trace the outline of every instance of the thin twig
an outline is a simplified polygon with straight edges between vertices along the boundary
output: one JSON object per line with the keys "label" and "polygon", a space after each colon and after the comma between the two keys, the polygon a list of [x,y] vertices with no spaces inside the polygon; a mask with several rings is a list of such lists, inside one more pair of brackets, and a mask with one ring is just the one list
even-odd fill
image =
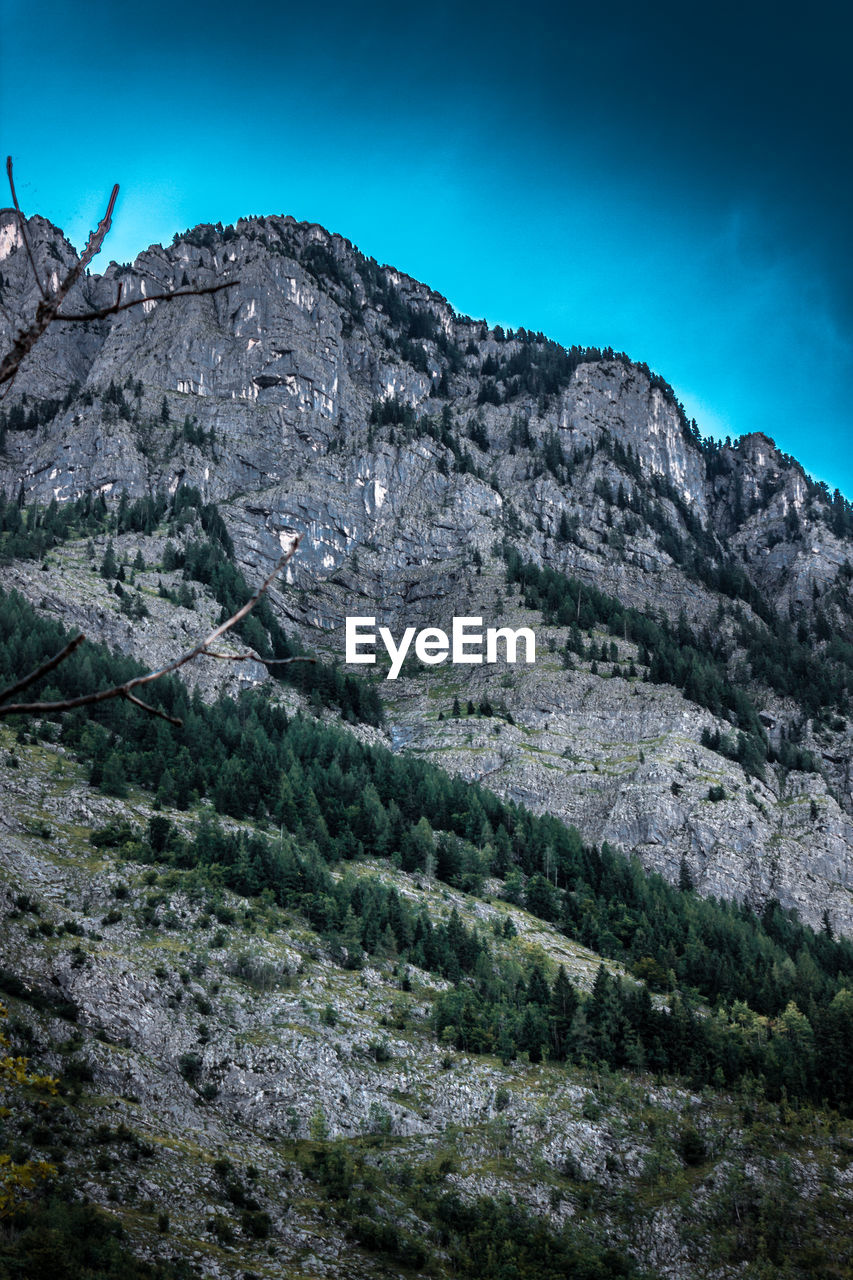
{"label": "thin twig", "polygon": [[[104,239],[111,226],[112,216],[119,189],[117,183],[113,188],[104,216],[92,232],[80,257],[49,296],[42,291],[43,300],[38,304],[33,322],[25,329],[20,331],[13,340],[11,349],[0,362],[0,384],[11,382],[25,357],[56,317],[61,303],[73,287],[88,264],[101,248]],[[17,205],[12,174],[12,158],[7,156],[7,172],[22,229],[25,221]],[[26,234],[21,230],[27,244]]]}
{"label": "thin twig", "polygon": [[59,308],[86,268],[100,250],[107,233],[110,229],[119,188],[118,183],[113,187],[104,216],[92,232],[78,260],[54,290],[46,294],[37,274],[26,230],[26,223],[17,201],[12,173],[12,157],[7,157],[6,169],[22,235],[42,296],[32,322],[13,337],[11,348],[0,361],[0,384],[11,383],[24,359],[51,324],[58,320],[76,322],[101,319],[117,312],[141,305],[146,301],[169,301],[177,297],[207,295],[232,287],[240,281],[227,281],[214,286],[192,287],[121,303],[122,287],[120,283],[116,302],[108,307],[81,314],[59,315]]}
{"label": "thin twig", "polygon": [[125,310],[142,305],[147,302],[170,301],[181,296],[199,296],[213,294],[232,287],[240,283],[239,279],[208,286],[188,288],[146,296],[120,303],[119,299],[113,304],[95,311],[73,314],[56,314],[56,321],[81,322],[98,320]]}
{"label": "thin twig", "polygon": [[104,240],[111,227],[112,217],[119,190],[119,184],[114,184],[104,216],[90,236],[76,266],[72,270],[75,274],[75,280],[89,264],[101,249]]}
{"label": "thin twig", "polygon": [[229,661],[242,661],[253,660],[267,666],[278,665],[286,665],[299,662],[316,663],[317,659],[313,656],[303,655],[298,655],[286,658],[266,658],[252,652],[240,654],[229,654],[216,651],[206,650],[204,656]]}
{"label": "thin twig", "polygon": [[26,222],[21,210],[17,197],[13,176],[13,167],[12,156],[7,156],[6,169],[10,190],[22,237],[35,280],[43,300],[47,301],[47,295],[38,273],[29,240]]}
{"label": "thin twig", "polygon": [[316,657],[305,655],[296,655],[291,657],[277,659],[259,658],[260,662],[267,666],[276,666],[302,662],[312,664],[318,662]]}
{"label": "thin twig", "polygon": [[[55,702],[9,703],[0,706],[0,717],[16,714],[34,714],[58,712],[95,704],[119,697],[128,699],[148,711],[180,726],[184,722],[172,718],[132,696],[131,690],[160,679],[206,653],[209,646],[230,630],[249,613],[266,593],[275,578],[294,556],[300,541],[298,535],[289,550],[280,557],[273,569],[250,599],[235,613],[211,633],[207,638],[179,657],[156,671],[152,671],[105,690]],[[18,688],[26,687],[38,678],[40,668],[23,677],[23,682],[0,693],[0,704]],[[51,666],[58,665],[69,653],[64,653],[49,661]],[[82,640],[81,636],[75,639],[74,647]]]}
{"label": "thin twig", "polygon": [[129,692],[124,692],[123,697],[128,701],[134,704],[153,715],[161,718],[178,727],[182,727],[183,722],[179,718],[171,716],[160,709],[153,706],[139,699]]}
{"label": "thin twig", "polygon": [[28,687],[68,658],[84,639],[84,635],[81,633],[68,642],[57,654],[43,663],[14,684],[0,692],[0,704]]}

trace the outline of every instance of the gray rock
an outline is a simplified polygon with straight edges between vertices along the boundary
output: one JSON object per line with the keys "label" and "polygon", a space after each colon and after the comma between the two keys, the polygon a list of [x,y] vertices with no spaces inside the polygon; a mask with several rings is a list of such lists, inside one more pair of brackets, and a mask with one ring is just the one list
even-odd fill
{"label": "gray rock", "polygon": [[[535,626],[541,651],[535,669],[443,668],[388,686],[388,741],[395,749],[423,751],[447,768],[577,824],[586,839],[611,841],[673,879],[684,860],[701,892],[795,905],[808,922],[853,931],[851,727],[839,717],[816,727],[794,700],[755,688],[772,743],[794,734],[820,759],[821,775],[789,776],[769,767],[765,786],[748,781],[738,765],[699,746],[702,729],[731,728],[665,686],[563,671],[546,652],[547,629],[507,594],[493,546],[505,538],[538,563],[561,569],[641,609],[685,619],[699,635],[733,637],[752,611],[685,571],[693,556],[746,571],[759,598],[796,625],[822,621],[850,643],[850,538],[833,528],[827,499],[765,435],[752,434],[705,456],[668,389],[643,367],[612,357],[582,362],[546,395],[512,384],[531,351],[541,360],[547,348],[530,334],[501,341],[422,284],[362,258],[349,242],[312,225],[278,217],[242,220],[232,229],[204,227],[81,282],[67,309],[106,304],[121,281],[125,299],[232,279],[235,286],[216,295],[147,304],[90,325],[55,325],[22,368],[7,407],[41,405],[43,419],[34,431],[9,430],[0,466],[0,489],[45,503],[90,491],[135,497],[189,483],[220,505],[247,578],[259,582],[294,531],[302,535],[301,551],[270,598],[282,618],[309,646],[343,659],[342,621],[350,613],[368,614],[398,634],[405,626],[444,625],[457,614]],[[46,575],[31,564],[9,565],[0,576],[44,609],[154,664],[175,655],[217,615],[217,605],[202,595],[194,618],[159,600],[144,625],[131,627],[81,558],[68,548]],[[0,213],[0,259],[4,305],[11,316],[31,312],[37,298],[13,218]],[[207,697],[264,679],[260,664],[205,664],[187,673]],[[47,221],[34,217],[29,225],[37,260],[53,271],[73,261],[73,249]],[[454,696],[505,702],[517,724],[444,720]],[[375,409],[394,397],[401,422],[375,423]],[[467,470],[439,438],[443,411]],[[157,539],[124,539],[156,560]],[[619,641],[620,662],[639,659],[635,647]],[[0,344],[7,342],[11,320],[0,312]],[[711,784],[724,786],[725,801],[708,801]],[[551,631],[559,650],[566,631]],[[491,378],[500,393],[483,396]]]}

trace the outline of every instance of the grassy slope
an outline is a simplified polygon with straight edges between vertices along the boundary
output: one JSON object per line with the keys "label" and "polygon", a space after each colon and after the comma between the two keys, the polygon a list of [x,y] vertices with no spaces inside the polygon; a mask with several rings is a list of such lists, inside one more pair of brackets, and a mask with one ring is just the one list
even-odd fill
{"label": "grassy slope", "polygon": [[[10,731],[0,728],[0,763],[4,797],[0,879],[4,914],[0,964],[49,997],[71,997],[82,1009],[75,1025],[24,999],[6,999],[20,1036],[31,1028],[33,1059],[50,1064],[71,1088],[47,1116],[17,1115],[8,1136],[34,1153],[60,1155],[70,1184],[120,1217],[139,1251],[190,1254],[228,1274],[309,1277],[329,1266],[342,1277],[388,1274],[382,1256],[351,1242],[341,1257],[339,1203],[316,1175],[316,1154],[339,1146],[372,1210],[424,1238],[423,1187],[457,1188],[464,1197],[509,1192],[558,1222],[572,1217],[593,1232],[622,1240],[647,1264],[664,1272],[680,1258],[688,1275],[702,1275],[712,1239],[729,1265],[750,1256],[760,1235],[781,1266],[796,1262],[795,1274],[813,1273],[820,1250],[849,1258],[853,1125],[716,1095],[692,1095],[672,1082],[461,1055],[434,1041],[428,1011],[441,982],[412,968],[402,984],[394,956],[360,972],[339,969],[300,916],[214,892],[175,872],[121,860],[121,850],[94,850],[88,836],[112,816],[146,822],[151,799],[138,793],[121,802],[92,793],[75,763],[49,744],[14,744]],[[517,908],[485,901],[367,864],[353,873],[395,875],[404,894],[422,897],[436,918],[454,907],[491,934],[490,919],[511,912],[519,937],[501,945],[523,965],[535,953],[561,963],[587,989],[599,959]],[[271,1215],[270,1238],[256,1241],[242,1222],[241,1193]],[[196,1082],[180,1074],[183,1054],[202,1058]],[[140,1140],[100,1138],[124,1123]],[[27,893],[39,912],[14,908],[19,893]],[[683,1136],[694,1129],[702,1141],[692,1156]],[[315,1141],[321,1108],[328,1133],[322,1144]],[[157,1233],[160,1213],[169,1213],[169,1234]],[[6,764],[13,744],[22,764],[16,770]],[[213,1162],[224,1157],[235,1167],[224,1175]],[[55,933],[64,921],[85,933]],[[200,1093],[206,1084],[219,1090],[209,1102]],[[215,910],[235,916],[223,927]],[[123,919],[103,924],[112,909]]]}

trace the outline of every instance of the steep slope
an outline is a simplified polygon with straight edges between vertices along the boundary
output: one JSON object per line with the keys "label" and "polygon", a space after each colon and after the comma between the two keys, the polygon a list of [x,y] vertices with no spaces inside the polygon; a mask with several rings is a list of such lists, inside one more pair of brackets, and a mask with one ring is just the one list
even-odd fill
{"label": "steep slope", "polygon": [[[287,217],[243,220],[233,228],[201,227],[85,282],[70,306],[107,302],[120,280],[126,297],[232,278],[235,287],[212,297],[146,305],[92,325],[57,327],[22,372],[7,410],[0,486],[26,503],[66,502],[84,493],[141,498],[191,485],[221,508],[240,568],[255,582],[294,530],[304,538],[286,585],[271,597],[280,618],[310,646],[342,660],[341,620],[350,612],[373,615],[398,635],[406,625],[446,625],[454,614],[534,624],[540,643],[536,667],[408,669],[398,684],[382,683],[390,742],[577,824],[587,840],[610,840],[675,879],[684,865],[700,891],[762,904],[775,896],[816,926],[853,930],[849,677],[851,661],[851,512],[760,435],[719,446],[701,441],[663,380],[612,351],[563,350],[536,333],[506,333],[460,316],[426,286],[361,256],[346,240]],[[584,651],[562,663],[573,620],[548,603],[544,615],[522,582],[506,583],[508,549],[669,624],[688,668],[655,672],[655,653],[604,616],[587,617],[576,595]],[[69,547],[51,553],[49,574],[17,560],[2,578],[71,621],[92,622],[76,591],[81,561]],[[12,218],[3,214],[3,302],[13,312],[34,296]],[[109,622],[119,605],[104,589],[98,624],[117,643],[143,653],[149,628]],[[34,218],[30,227],[39,261],[66,261],[73,251],[49,223]],[[749,697],[749,714],[717,699],[696,656],[712,656],[719,678]],[[503,704],[513,721],[451,716],[454,695],[462,705]],[[162,566],[166,538],[152,527],[144,559]],[[140,541],[129,534],[115,543],[129,564]],[[180,547],[201,532],[192,523],[173,535]],[[163,627],[158,654],[172,643]],[[210,691],[222,671],[203,677]]]}
{"label": "steep slope", "polygon": [[[191,831],[201,815],[153,808],[150,795],[133,791],[123,801],[92,792],[85,772],[63,746],[0,729],[5,784],[0,861],[0,997],[11,1007],[16,1044],[63,1081],[60,1099],[46,1108],[36,1098],[1,1124],[17,1160],[36,1155],[57,1165],[61,1194],[84,1195],[123,1226],[127,1243],[144,1259],[185,1261],[200,1276],[349,1277],[497,1274],[499,1228],[512,1231],[505,1262],[546,1277],[629,1275],[631,1258],[650,1276],[761,1276],[769,1266],[791,1276],[849,1273],[850,1121],[813,1111],[652,1076],[468,1052],[457,1044],[458,1028],[437,1037],[434,1013],[452,984],[390,952],[343,964],[301,911],[283,910],[268,897],[234,895],[198,868],[167,867],[144,838],[153,821]],[[583,992],[593,989],[598,957],[518,907],[366,862],[338,873],[387,880],[439,923],[456,915],[491,939],[496,956],[522,973],[562,964]],[[501,1196],[536,1214],[540,1232],[531,1258],[523,1219]],[[743,1041],[765,1033],[742,1007]],[[556,1250],[562,1229],[574,1264]],[[477,1235],[476,1221],[490,1223],[490,1240]]]}

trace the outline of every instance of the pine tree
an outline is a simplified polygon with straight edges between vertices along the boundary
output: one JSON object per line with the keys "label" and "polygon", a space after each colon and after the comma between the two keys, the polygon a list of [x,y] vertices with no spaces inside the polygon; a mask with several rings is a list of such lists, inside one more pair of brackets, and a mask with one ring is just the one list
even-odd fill
{"label": "pine tree", "polygon": [[351,905],[348,905],[341,935],[341,947],[345,954],[345,967],[350,970],[361,969],[363,962],[363,950],[360,925]]}
{"label": "pine tree", "polygon": [[553,1056],[559,1060],[565,1060],[568,1054],[571,1029],[578,1006],[578,996],[576,990],[568,978],[564,966],[560,965],[554,983],[549,1006],[549,1023]]}
{"label": "pine tree", "polygon": [[539,1008],[528,1003],[523,1016],[518,1038],[520,1048],[528,1052],[529,1061],[534,1064],[542,1061],[542,1046],[545,1039],[543,1016]]}
{"label": "pine tree", "polygon": [[116,578],[118,571],[118,564],[115,556],[112,539],[109,539],[107,545],[100,569],[101,576],[106,579],[112,579]]}
{"label": "pine tree", "polygon": [[312,1114],[309,1121],[309,1131],[311,1139],[315,1142],[322,1142],[326,1140],[328,1136],[328,1124],[321,1103],[318,1101]]}
{"label": "pine tree", "polygon": [[505,1019],[500,1022],[498,1039],[497,1052],[504,1066],[507,1066],[516,1057],[517,1047]]}
{"label": "pine tree", "polygon": [[117,751],[113,751],[105,758],[101,779],[100,788],[106,794],[125,799],[127,795],[127,780],[121,755]]}
{"label": "pine tree", "polygon": [[156,794],[156,801],[162,807],[171,807],[175,805],[176,797],[176,787],[174,778],[168,767],[161,775],[159,785]]}
{"label": "pine tree", "polygon": [[559,917],[559,893],[549,881],[540,873],[536,872],[527,883],[525,894],[525,903],[529,911],[543,919],[555,922]]}
{"label": "pine tree", "polygon": [[538,962],[532,967],[527,986],[527,1001],[541,1007],[547,1007],[551,999],[551,992],[546,978]]}

